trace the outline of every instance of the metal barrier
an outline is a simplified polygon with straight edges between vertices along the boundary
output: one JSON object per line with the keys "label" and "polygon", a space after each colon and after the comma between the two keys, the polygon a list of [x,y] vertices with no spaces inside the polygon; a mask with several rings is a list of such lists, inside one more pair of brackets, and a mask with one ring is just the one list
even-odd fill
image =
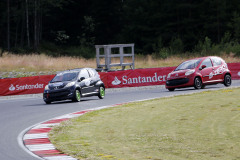
{"label": "metal barrier", "polygon": [[[103,71],[108,71],[113,67],[119,66],[123,68],[121,69],[124,70],[126,66],[130,66],[131,70],[135,68],[134,63],[134,44],[112,44],[110,45],[95,45],[96,51],[96,52],[97,70],[100,71],[105,70]],[[132,57],[132,62],[130,63],[124,63],[124,57]],[[111,63],[111,58],[120,58],[120,63]],[[100,64],[100,60],[101,58],[105,58],[105,64]],[[125,53],[126,48],[127,49],[131,49],[130,53],[129,54],[127,50],[126,52],[128,53]],[[118,53],[113,53],[114,48]],[[103,55],[101,52],[100,54],[102,48],[103,50]]]}

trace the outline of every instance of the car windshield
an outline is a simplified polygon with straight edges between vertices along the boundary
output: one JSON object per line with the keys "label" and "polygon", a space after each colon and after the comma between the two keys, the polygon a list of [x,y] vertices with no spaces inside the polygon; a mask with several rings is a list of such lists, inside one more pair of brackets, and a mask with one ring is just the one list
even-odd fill
{"label": "car windshield", "polygon": [[175,70],[175,71],[189,69],[193,69],[197,67],[201,60],[202,59],[193,59],[195,60],[191,60],[184,62],[178,66]]}
{"label": "car windshield", "polygon": [[54,82],[58,82],[71,81],[77,78],[78,72],[67,72],[63,73],[60,73],[55,76],[51,82],[54,83]]}

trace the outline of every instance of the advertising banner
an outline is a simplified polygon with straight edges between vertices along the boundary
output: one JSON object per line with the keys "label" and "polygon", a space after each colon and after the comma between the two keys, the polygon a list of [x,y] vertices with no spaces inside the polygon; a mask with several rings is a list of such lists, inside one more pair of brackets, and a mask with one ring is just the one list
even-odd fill
{"label": "advertising banner", "polygon": [[230,71],[231,71],[233,81],[234,80],[239,80],[240,78],[240,63],[229,63],[227,64]]}
{"label": "advertising banner", "polygon": [[36,76],[30,77],[14,78],[0,79],[0,88],[1,88],[0,92],[0,96],[13,95],[32,94],[39,93],[43,93],[45,85],[47,85],[50,80],[55,76],[53,75],[48,75],[44,76]]}
{"label": "advertising banner", "polygon": [[[168,74],[177,67],[162,67],[160,68],[150,68],[144,69],[126,70],[120,71],[104,72],[100,72],[99,74],[107,89],[108,88],[134,87],[154,85],[164,85]],[[48,83],[55,75],[46,75],[44,76],[38,76],[30,77],[16,78],[0,79],[0,96],[28,94],[43,93],[45,87]],[[228,67],[232,74],[232,79],[235,80],[240,79],[240,63],[228,63]]]}
{"label": "advertising banner", "polygon": [[106,86],[106,88],[112,88],[131,87],[145,86],[154,85],[161,85],[165,84],[166,78],[169,72],[170,72],[176,67],[165,67],[161,68],[157,68],[139,69],[132,70],[118,71],[112,72],[100,73],[100,76]]}

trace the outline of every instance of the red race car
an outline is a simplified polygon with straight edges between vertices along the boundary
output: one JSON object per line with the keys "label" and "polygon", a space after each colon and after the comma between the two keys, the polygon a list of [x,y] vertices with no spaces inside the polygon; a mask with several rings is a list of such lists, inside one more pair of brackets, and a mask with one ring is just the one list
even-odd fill
{"label": "red race car", "polygon": [[166,87],[169,91],[173,91],[176,89],[174,88],[194,87],[195,89],[199,89],[203,88],[207,85],[213,84],[222,83],[227,87],[231,85],[231,73],[226,63],[222,58],[214,56],[207,56],[209,57],[204,57],[192,59],[184,62],[179,65],[175,70],[168,74],[166,83]]}

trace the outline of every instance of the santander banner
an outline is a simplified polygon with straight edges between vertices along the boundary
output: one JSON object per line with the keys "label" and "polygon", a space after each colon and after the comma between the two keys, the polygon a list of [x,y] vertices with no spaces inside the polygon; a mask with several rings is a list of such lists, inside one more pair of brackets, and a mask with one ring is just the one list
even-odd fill
{"label": "santander banner", "polygon": [[29,94],[42,93],[44,90],[45,85],[47,85],[50,80],[55,76],[53,75],[48,75],[46,76],[38,76],[28,77],[16,78],[0,79],[0,95],[3,96],[10,95],[14,95]]}
{"label": "santander banner", "polygon": [[[134,87],[154,85],[165,85],[167,74],[176,68],[174,67],[163,67],[161,68],[154,68],[142,69],[128,70],[109,72],[100,72],[99,74],[107,89],[108,88]],[[30,77],[16,78],[0,79],[0,96],[28,94],[43,93],[45,87],[48,83],[55,75],[46,75],[44,76],[38,76]],[[240,63],[228,63],[228,66],[231,71],[232,75],[232,79],[235,80],[240,79]]]}
{"label": "santander banner", "polygon": [[157,68],[141,69],[130,70],[120,71],[101,73],[100,72],[100,76],[104,83],[107,88],[111,88],[130,87],[146,86],[153,85],[161,85],[165,84],[166,78],[169,72],[170,72],[176,67],[165,67],[161,68]]}

